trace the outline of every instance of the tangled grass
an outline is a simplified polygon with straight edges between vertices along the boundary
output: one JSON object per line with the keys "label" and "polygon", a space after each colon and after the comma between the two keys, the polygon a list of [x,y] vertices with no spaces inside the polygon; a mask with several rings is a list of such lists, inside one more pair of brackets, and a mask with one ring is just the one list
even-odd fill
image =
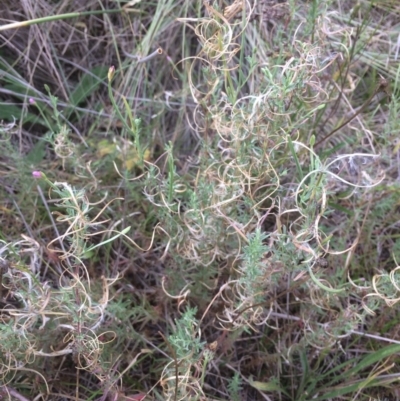
{"label": "tangled grass", "polygon": [[0,307],[0,396],[5,399],[34,400],[287,400],[398,399],[398,339],[396,307],[400,299],[398,224],[399,165],[398,126],[398,10],[393,2],[365,0],[354,4],[349,0],[298,2],[263,1],[201,2],[162,0],[154,3],[135,1],[52,2],[48,1],[12,3],[7,0],[1,5],[0,92],[2,204]]}

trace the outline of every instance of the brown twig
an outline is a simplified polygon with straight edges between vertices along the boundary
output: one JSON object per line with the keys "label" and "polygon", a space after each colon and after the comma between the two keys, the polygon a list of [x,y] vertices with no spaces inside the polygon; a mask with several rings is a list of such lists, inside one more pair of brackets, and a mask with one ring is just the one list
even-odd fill
{"label": "brown twig", "polygon": [[390,96],[389,92],[388,91],[388,81],[382,78],[383,79],[380,79],[376,88],[369,98],[367,100],[358,111],[349,118],[344,122],[315,144],[315,148],[321,144],[323,142],[329,138],[353,120],[358,115],[362,113],[371,102],[373,98],[374,98],[376,94],[382,91],[385,92],[386,96]]}

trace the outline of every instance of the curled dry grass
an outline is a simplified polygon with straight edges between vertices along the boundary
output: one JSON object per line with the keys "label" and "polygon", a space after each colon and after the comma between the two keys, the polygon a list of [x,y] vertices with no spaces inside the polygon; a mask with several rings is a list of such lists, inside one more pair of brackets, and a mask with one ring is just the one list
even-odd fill
{"label": "curled dry grass", "polygon": [[[367,1],[352,9],[347,2],[318,3],[234,2],[226,7],[163,0],[153,4],[141,2],[124,5],[127,12],[87,16],[1,32],[4,43],[1,54],[4,110],[5,151],[1,161],[6,225],[3,229],[4,291],[17,302],[3,314],[2,393],[50,399],[165,399],[274,399],[317,400],[397,395],[392,383],[397,377],[395,356],[398,346],[391,314],[399,299],[397,274],[397,145],[390,145],[398,129],[393,121],[397,84],[382,85],[377,72],[395,79],[396,48],[392,41],[397,29],[392,17],[387,19],[388,31],[377,31],[385,13]],[[82,10],[81,2],[26,2],[19,4],[8,2],[2,15],[4,23]],[[45,170],[57,199],[33,185],[29,170]],[[84,11],[111,10],[117,3],[92,1],[85,4]],[[113,82],[106,82],[110,65],[116,66]],[[17,122],[13,122],[14,105],[19,112]],[[27,233],[23,241],[17,239],[22,231]]]}

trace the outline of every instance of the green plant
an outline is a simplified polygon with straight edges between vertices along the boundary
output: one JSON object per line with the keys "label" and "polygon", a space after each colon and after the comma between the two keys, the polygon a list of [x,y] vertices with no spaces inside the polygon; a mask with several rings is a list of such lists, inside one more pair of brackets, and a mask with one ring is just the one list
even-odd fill
{"label": "green plant", "polygon": [[162,0],[155,2],[120,2],[89,0],[82,6],[74,2],[41,0],[34,4],[5,1],[0,13],[7,24],[0,28],[4,46],[0,49],[1,145],[1,205],[0,356],[2,360],[0,397],[21,399],[158,400],[325,400],[395,398],[397,340],[395,308],[399,301],[398,264],[398,115],[397,11],[390,2],[367,0],[354,4],[346,0],[313,1],[201,2]]}

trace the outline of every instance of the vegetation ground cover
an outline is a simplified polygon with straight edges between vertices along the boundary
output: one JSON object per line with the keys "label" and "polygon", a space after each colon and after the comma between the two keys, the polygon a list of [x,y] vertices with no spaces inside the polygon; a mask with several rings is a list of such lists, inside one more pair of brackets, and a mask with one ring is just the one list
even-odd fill
{"label": "vegetation ground cover", "polygon": [[119,400],[247,400],[398,400],[399,361],[400,241],[400,186],[399,97],[400,7],[392,0],[257,0],[207,1],[171,0],[70,0],[2,1],[0,5],[0,214],[0,398],[10,400]]}

